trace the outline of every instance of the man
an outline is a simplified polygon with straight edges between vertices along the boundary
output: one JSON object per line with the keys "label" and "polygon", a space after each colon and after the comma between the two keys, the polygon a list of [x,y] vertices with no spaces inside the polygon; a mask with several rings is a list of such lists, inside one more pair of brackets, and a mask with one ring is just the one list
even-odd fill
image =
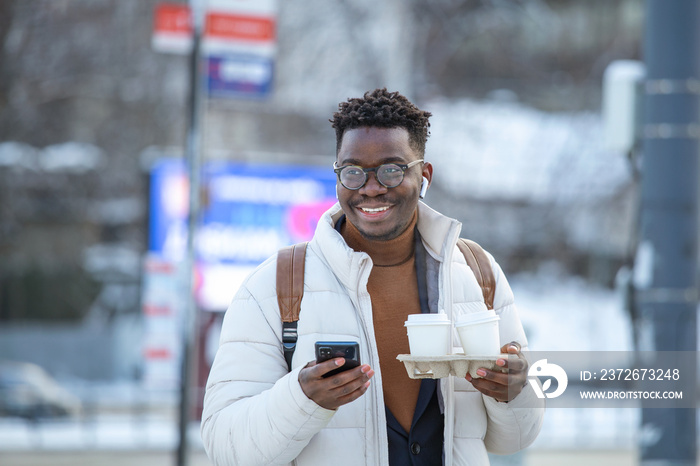
{"label": "man", "polygon": [[[529,445],[538,434],[543,413],[538,400],[526,382],[527,363],[520,353],[527,344],[508,283],[495,261],[489,255],[496,280],[494,308],[499,317],[503,357],[496,363],[508,372],[480,369],[478,379],[411,380],[396,355],[410,352],[404,323],[408,314],[445,312],[453,323],[460,314],[484,310],[483,293],[456,245],[462,225],[418,202],[432,180],[433,166],[423,160],[431,114],[418,109],[402,95],[379,89],[341,104],[331,121],[336,133],[336,163],[338,203],[323,215],[307,250],[304,292],[298,326],[299,339],[289,374],[281,343],[282,327],[276,296],[276,260],[268,259],[247,278],[233,300],[224,319],[220,346],[211,370],[204,402],[202,433],[208,455],[216,465],[259,465],[282,464],[313,465],[488,465],[487,451],[510,454]],[[358,341],[363,365],[327,378],[322,376],[345,362],[340,358],[314,364],[314,342],[321,340]]]}

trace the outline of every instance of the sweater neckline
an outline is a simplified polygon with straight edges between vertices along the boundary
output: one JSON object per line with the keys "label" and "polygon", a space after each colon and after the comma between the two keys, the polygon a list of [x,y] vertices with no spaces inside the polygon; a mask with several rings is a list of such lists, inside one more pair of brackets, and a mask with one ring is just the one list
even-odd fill
{"label": "sweater neckline", "polygon": [[411,221],[405,230],[398,237],[385,241],[370,240],[364,237],[351,222],[345,221],[341,227],[341,233],[349,247],[356,251],[366,252],[370,257],[374,265],[380,267],[393,267],[402,265],[411,259],[414,254],[414,244],[415,228],[417,221],[417,211],[414,211]]}

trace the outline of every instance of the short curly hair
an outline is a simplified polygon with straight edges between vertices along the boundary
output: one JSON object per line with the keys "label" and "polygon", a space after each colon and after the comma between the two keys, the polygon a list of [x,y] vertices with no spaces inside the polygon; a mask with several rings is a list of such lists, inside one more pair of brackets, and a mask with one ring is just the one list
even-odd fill
{"label": "short curly hair", "polygon": [[333,118],[329,120],[336,133],[336,155],[338,154],[345,131],[362,127],[399,128],[405,128],[409,135],[409,144],[419,154],[420,158],[424,157],[426,142],[430,134],[429,112],[421,110],[398,92],[388,92],[386,88],[366,92],[362,98],[350,98],[346,101],[339,104],[338,111],[333,114]]}

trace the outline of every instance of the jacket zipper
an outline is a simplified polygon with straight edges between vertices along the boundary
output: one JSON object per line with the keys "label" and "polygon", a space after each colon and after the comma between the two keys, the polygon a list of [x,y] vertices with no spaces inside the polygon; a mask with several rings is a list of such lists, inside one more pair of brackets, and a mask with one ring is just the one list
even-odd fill
{"label": "jacket zipper", "polygon": [[[443,271],[444,277],[440,282],[444,284],[444,293],[443,308],[451,321],[454,320],[452,300],[452,285],[451,281],[452,269],[452,261],[455,246],[462,225],[455,221],[457,227],[452,229],[446,240],[452,247],[446,251],[443,266]],[[451,466],[453,462],[454,410],[454,378],[450,376],[446,378],[445,417],[444,446],[444,457],[446,466]],[[450,336],[451,348],[453,344],[453,335],[451,331]]]}
{"label": "jacket zipper", "polygon": [[[370,332],[370,325],[374,324],[367,319],[371,316],[371,299],[366,289],[366,285],[372,269],[367,267],[367,263],[372,260],[367,257],[359,260],[358,267],[360,271],[357,289],[359,310],[365,340],[368,347],[368,353],[372,359],[371,365],[375,371],[375,376],[372,381],[381,380],[381,372],[376,356],[378,353],[374,343],[373,332]],[[386,444],[386,433],[382,434],[381,425],[386,425],[386,421],[381,422],[383,417],[384,411],[378,391],[376,382],[370,385],[371,391],[371,403],[374,404],[377,415],[371,418],[374,433],[379,439],[378,445],[374,452],[375,459],[373,464],[380,465],[387,464],[388,460],[382,463],[382,451],[389,448]],[[360,295],[360,284],[364,284],[364,295]]]}

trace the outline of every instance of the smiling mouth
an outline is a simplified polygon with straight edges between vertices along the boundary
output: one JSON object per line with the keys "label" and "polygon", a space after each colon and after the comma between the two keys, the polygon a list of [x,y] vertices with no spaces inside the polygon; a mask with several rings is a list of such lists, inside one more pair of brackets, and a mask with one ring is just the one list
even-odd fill
{"label": "smiling mouth", "polygon": [[389,206],[386,206],[377,208],[372,208],[360,207],[359,209],[367,213],[377,213],[385,211],[389,209]]}

